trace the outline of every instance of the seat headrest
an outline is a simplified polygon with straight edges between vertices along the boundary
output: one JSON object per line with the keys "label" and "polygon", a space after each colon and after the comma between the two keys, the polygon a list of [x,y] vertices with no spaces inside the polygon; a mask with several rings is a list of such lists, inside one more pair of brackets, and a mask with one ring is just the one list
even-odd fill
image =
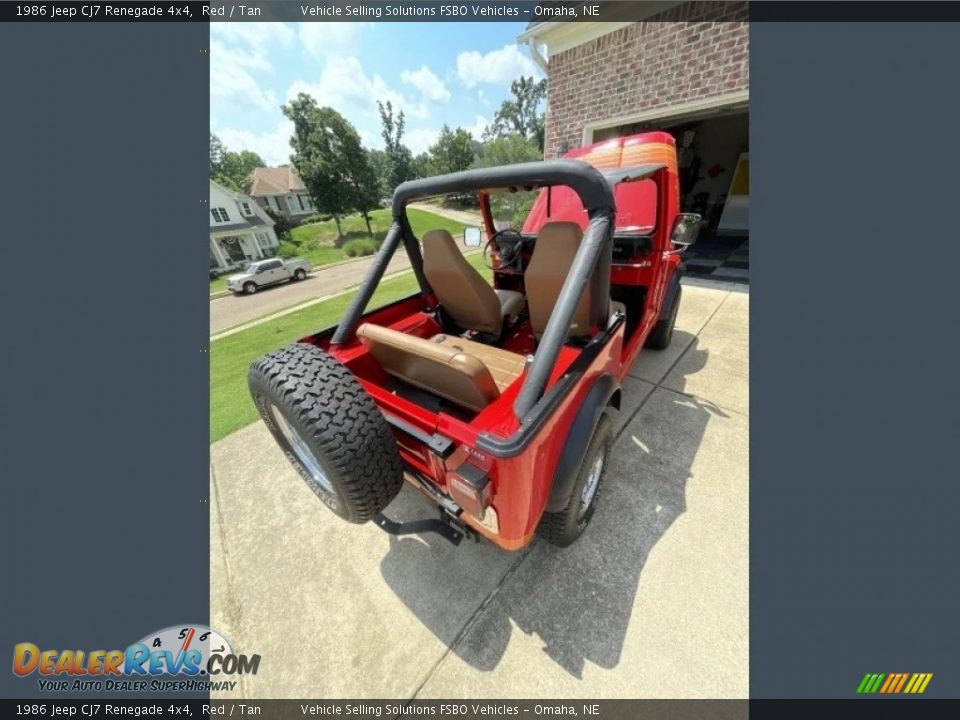
{"label": "seat headrest", "polygon": [[576,254],[583,236],[583,232],[578,224],[567,221],[552,221],[544,224],[536,235],[538,243],[542,240],[550,244],[551,252],[563,253],[571,258]]}

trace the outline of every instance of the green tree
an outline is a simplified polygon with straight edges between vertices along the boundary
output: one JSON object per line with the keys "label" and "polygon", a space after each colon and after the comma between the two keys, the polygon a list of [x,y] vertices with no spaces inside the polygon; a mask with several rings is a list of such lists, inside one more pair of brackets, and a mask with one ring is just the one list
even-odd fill
{"label": "green tree", "polygon": [[210,163],[211,175],[214,168],[218,166],[223,156],[226,152],[226,149],[221,140],[215,134],[211,133],[209,134],[210,148]]}
{"label": "green tree", "polygon": [[[533,142],[518,134],[511,134],[493,139],[484,146],[483,154],[475,163],[474,167],[493,167],[542,160],[542,153]],[[508,193],[493,193],[490,197],[491,210],[495,220],[504,222],[507,226],[517,228],[521,227],[531,208],[539,191],[520,191]]]}
{"label": "green tree", "polygon": [[370,211],[379,207],[381,195],[379,178],[367,151],[362,147],[359,135],[349,122],[337,115],[343,124],[340,150],[343,161],[343,179],[352,189],[353,207],[361,212],[366,224],[368,235],[373,238]]}
{"label": "green tree", "polygon": [[350,192],[339,180],[339,171],[335,166],[335,142],[332,134],[324,124],[324,117],[314,99],[301,92],[297,98],[281,108],[285,116],[294,123],[294,133],[290,140],[293,151],[291,159],[318,210],[334,217],[339,236],[343,236],[340,219],[352,210]]}
{"label": "green tree", "polygon": [[542,107],[546,98],[547,86],[546,78],[538,81],[531,77],[518,77],[511,85],[512,99],[504,100],[484,134],[486,139],[512,134],[518,134],[534,142],[542,152],[544,145],[544,113]]}
{"label": "green tree", "polygon": [[368,155],[369,161],[373,167],[377,177],[378,183],[378,189],[380,197],[392,195],[393,188],[390,161],[385,151],[377,149],[368,149]]}
{"label": "green tree", "polygon": [[328,107],[319,107],[314,99],[303,92],[296,99],[282,107],[283,112],[294,124],[294,134],[290,140],[293,151],[292,160],[318,209],[333,216],[339,236],[343,236],[340,218],[354,211],[361,211],[367,225],[368,233],[372,236],[369,211],[378,206],[379,189],[375,171],[354,127],[336,111]]}
{"label": "green tree", "polygon": [[388,193],[392,193],[393,189],[401,183],[414,177],[412,165],[412,154],[402,141],[405,125],[405,118],[402,109],[395,118],[390,100],[385,103],[377,102],[382,125],[382,135],[385,147],[385,152],[389,162]]}
{"label": "green tree", "polygon": [[429,153],[423,152],[414,157],[412,163],[413,178],[422,178],[430,176],[430,161],[431,161]]}
{"label": "green tree", "polygon": [[442,129],[435,144],[429,148],[430,160],[430,173],[435,174],[443,174],[455,172],[467,169],[475,160],[472,137],[469,132],[460,127],[452,131],[446,123]]}
{"label": "green tree", "polygon": [[262,209],[274,222],[274,231],[279,240],[290,240],[290,231],[294,225],[284,216],[274,211],[272,208],[267,207]]}
{"label": "green tree", "polygon": [[216,182],[235,191],[243,193],[247,192],[251,174],[255,168],[266,165],[259,155],[251,151],[245,150],[238,152],[229,151],[215,134],[210,133],[210,177]]}
{"label": "green tree", "polygon": [[483,146],[482,156],[475,162],[475,167],[491,167],[542,160],[542,154],[534,142],[519,134],[510,134],[494,138]]}

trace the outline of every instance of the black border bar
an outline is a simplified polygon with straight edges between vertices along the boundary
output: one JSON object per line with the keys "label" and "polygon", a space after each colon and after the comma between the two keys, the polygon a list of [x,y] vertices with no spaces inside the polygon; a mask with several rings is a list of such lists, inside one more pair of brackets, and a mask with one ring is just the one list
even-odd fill
{"label": "black border bar", "polygon": [[[447,4],[468,7],[467,15],[440,15],[439,3],[420,0],[400,3],[383,0],[348,2],[341,0],[314,2],[251,0],[242,3],[181,0],[122,2],[41,1],[37,2],[0,2],[0,22],[245,22],[283,21],[288,22],[497,22],[556,21],[603,22],[611,20],[651,20],[644,3],[598,2],[534,2],[527,0],[500,2],[452,2]],[[960,21],[960,3],[930,0],[892,0],[888,2],[877,0],[827,2],[810,0],[755,0],[749,3],[750,22],[941,22]],[[705,20],[720,2],[690,2],[689,20]],[[535,14],[537,5],[568,8],[577,13],[575,17]],[[387,7],[396,8],[400,4],[424,14],[388,14]],[[596,6],[600,11],[592,16],[582,13],[583,6]],[[244,15],[241,7],[257,9],[258,15]],[[319,12],[304,14],[303,7],[318,8]],[[214,8],[218,11],[212,17],[207,8]],[[371,12],[377,9],[381,12],[378,18]],[[689,19],[669,17],[669,21]]]}

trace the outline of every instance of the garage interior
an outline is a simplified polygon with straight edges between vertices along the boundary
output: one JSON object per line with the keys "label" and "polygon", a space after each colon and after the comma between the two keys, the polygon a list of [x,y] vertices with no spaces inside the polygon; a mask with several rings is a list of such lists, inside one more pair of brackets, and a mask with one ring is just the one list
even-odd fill
{"label": "garage interior", "polygon": [[743,105],[715,109],[695,115],[657,119],[593,130],[593,142],[654,130],[665,130],[673,135],[677,142],[682,211],[700,214],[703,220],[697,242],[687,250],[685,260],[689,274],[736,282],[749,282],[749,247],[748,224],[749,186],[749,115],[747,107]]}

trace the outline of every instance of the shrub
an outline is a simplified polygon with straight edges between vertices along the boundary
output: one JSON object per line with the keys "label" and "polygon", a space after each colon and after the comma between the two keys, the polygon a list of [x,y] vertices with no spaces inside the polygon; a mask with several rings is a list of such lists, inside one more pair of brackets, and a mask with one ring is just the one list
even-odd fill
{"label": "shrub", "polygon": [[281,258],[288,259],[298,256],[300,252],[300,248],[292,242],[282,241],[279,246],[278,253]]}
{"label": "shrub", "polygon": [[378,245],[375,240],[367,238],[362,239],[353,239],[346,243],[343,247],[345,255],[350,258],[367,256],[375,254],[378,249]]}
{"label": "shrub", "polygon": [[317,223],[326,222],[332,219],[332,216],[316,213],[307,217],[300,222],[301,225],[313,224]]}

